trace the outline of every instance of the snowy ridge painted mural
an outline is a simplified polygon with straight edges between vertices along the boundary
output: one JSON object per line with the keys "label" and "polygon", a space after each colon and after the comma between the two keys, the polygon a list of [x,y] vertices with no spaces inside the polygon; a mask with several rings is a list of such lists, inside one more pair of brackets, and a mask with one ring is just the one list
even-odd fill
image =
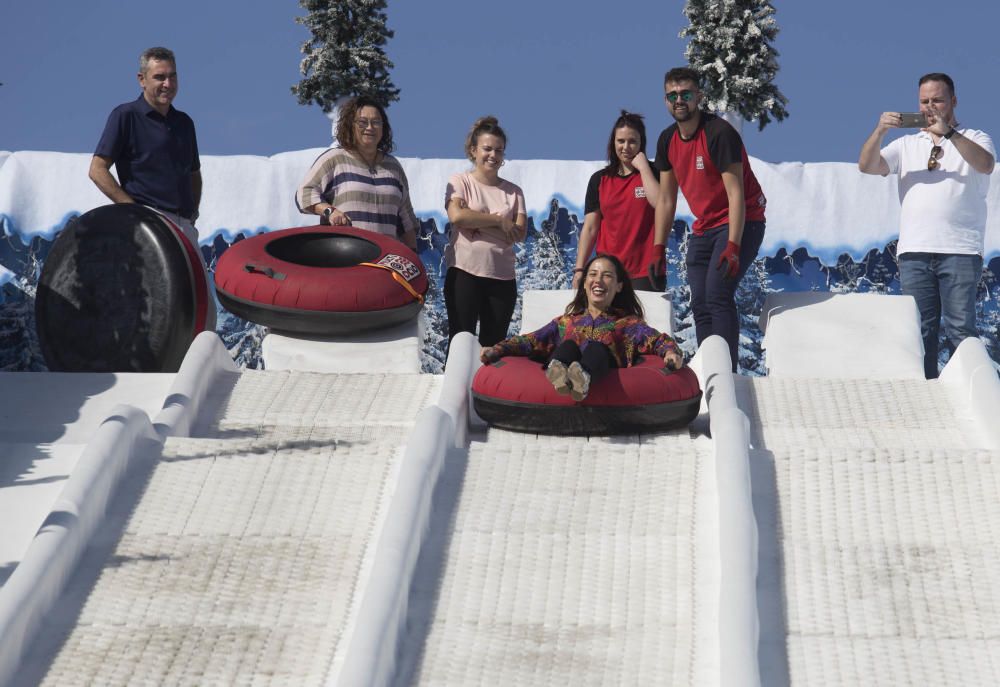
{"label": "snowy ridge painted mural", "polygon": [[[894,180],[861,175],[854,165],[842,163],[766,163],[753,159],[753,165],[768,198],[768,228],[760,256],[740,287],[738,298],[742,320],[741,367],[749,373],[762,374],[761,335],[756,323],[764,299],[770,291],[900,292],[894,254],[899,210]],[[69,219],[106,202],[86,176],[90,155],[35,152],[0,153],[0,370],[43,370],[35,332],[33,312],[34,287],[51,242]],[[301,175],[321,150],[315,149],[266,157],[250,156],[203,157],[205,188],[199,223],[203,252],[211,263],[236,240],[264,231],[314,223],[315,218],[297,213],[292,197]],[[517,252],[518,289],[567,288],[582,218],[583,197],[589,176],[602,165],[598,162],[513,160],[502,174],[524,188],[529,211],[529,238]],[[422,222],[420,252],[434,283],[425,310],[424,370],[437,373],[443,366],[447,328],[441,293],[442,262],[446,225],[443,201],[447,177],[469,165],[464,160],[403,160],[415,209]],[[979,331],[994,360],[1000,362],[1000,307],[996,274],[1000,267],[1000,188],[993,183],[989,199],[990,214],[986,245],[987,266],[981,279],[978,311]],[[696,349],[683,267],[689,211],[682,198],[670,243],[668,286],[676,313],[676,332],[688,354]],[[263,329],[220,311],[218,331],[240,365],[257,367]],[[513,328],[521,321],[518,307]]]}

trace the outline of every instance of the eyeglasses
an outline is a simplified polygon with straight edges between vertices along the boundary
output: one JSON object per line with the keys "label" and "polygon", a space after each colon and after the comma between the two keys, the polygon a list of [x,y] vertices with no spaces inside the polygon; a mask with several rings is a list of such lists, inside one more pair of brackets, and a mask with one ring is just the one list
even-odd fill
{"label": "eyeglasses", "polygon": [[689,102],[693,100],[695,96],[695,92],[690,90],[683,90],[679,91],[670,91],[665,94],[667,101],[674,104],[679,98],[684,102]]}
{"label": "eyeglasses", "polygon": [[927,165],[927,169],[930,171],[937,169],[940,165],[939,160],[943,154],[943,148],[939,145],[934,145],[931,150]]}
{"label": "eyeglasses", "polygon": [[355,120],[355,125],[362,130],[368,129],[369,127],[377,129],[382,128],[383,124],[382,120],[378,119],[368,119],[360,118]]}

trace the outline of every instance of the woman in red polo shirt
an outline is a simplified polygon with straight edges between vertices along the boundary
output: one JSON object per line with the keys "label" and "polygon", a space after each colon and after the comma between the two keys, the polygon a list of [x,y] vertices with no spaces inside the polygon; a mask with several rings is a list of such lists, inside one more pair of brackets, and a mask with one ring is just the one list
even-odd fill
{"label": "woman in red polo shirt", "polygon": [[578,285],[583,275],[583,268],[596,247],[597,253],[615,255],[624,264],[633,288],[640,290],[663,290],[663,284],[653,284],[653,270],[664,250],[660,246],[658,254],[653,245],[655,204],[660,190],[656,175],[645,155],[646,133],[642,116],[622,110],[611,131],[607,146],[607,166],[595,173],[589,181],[586,194],[584,223],[579,238],[573,278],[573,288]]}

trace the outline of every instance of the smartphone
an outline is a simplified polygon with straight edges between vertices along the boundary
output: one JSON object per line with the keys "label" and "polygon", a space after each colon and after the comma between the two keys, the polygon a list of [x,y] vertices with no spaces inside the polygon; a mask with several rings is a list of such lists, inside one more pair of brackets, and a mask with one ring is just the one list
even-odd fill
{"label": "smartphone", "polygon": [[927,126],[927,122],[923,113],[919,112],[907,113],[900,113],[901,121],[901,127],[906,128],[923,128]]}

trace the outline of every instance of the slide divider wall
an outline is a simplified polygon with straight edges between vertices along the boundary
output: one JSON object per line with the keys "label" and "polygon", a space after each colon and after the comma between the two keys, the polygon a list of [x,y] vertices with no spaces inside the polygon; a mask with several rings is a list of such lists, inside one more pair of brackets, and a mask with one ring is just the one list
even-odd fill
{"label": "slide divider wall", "polygon": [[55,604],[101,522],[125,472],[138,457],[158,453],[167,435],[188,434],[207,395],[223,375],[239,372],[216,333],[203,331],[192,343],[154,425],[146,413],[132,406],[119,404],[99,427],[85,449],[58,499],[30,545],[23,559],[0,590],[0,685],[6,685],[12,678],[47,614]]}
{"label": "slide divider wall", "polygon": [[14,676],[27,648],[31,645],[47,614],[56,602],[100,523],[122,477],[135,457],[158,452],[163,442],[144,412],[132,406],[118,405],[99,427],[85,449],[53,508],[31,543],[24,557],[0,591],[0,685],[7,684]]}
{"label": "slide divider wall", "polygon": [[480,365],[478,343],[473,335],[461,332],[451,343],[447,365],[438,402],[420,411],[407,441],[396,488],[377,541],[371,573],[364,589],[341,662],[331,667],[326,683],[332,685],[388,685],[392,679],[396,664],[398,646],[406,618],[408,599],[418,556],[429,527],[433,496],[448,450],[455,448],[464,448],[468,438],[468,426],[473,417],[470,390],[472,378]]}
{"label": "slide divider wall", "polygon": [[703,343],[699,351],[702,358],[703,385],[708,404],[716,467],[716,478],[719,506],[719,553],[720,569],[719,612],[719,651],[720,683],[723,687],[740,686],[759,687],[760,675],[758,658],[759,624],[757,609],[756,581],[758,568],[758,534],[752,501],[749,453],[749,420],[738,407],[728,345],[720,336],[712,336]]}
{"label": "slide divider wall", "polygon": [[185,356],[161,410],[155,418],[154,427],[161,436],[188,436],[208,394],[226,375],[239,375],[239,371],[217,333],[205,331],[196,337]]}
{"label": "slide divider wall", "polygon": [[992,449],[1000,449],[1000,380],[996,367],[979,338],[968,338],[962,341],[941,373],[939,379],[941,383],[953,387],[966,403],[976,424]]}

